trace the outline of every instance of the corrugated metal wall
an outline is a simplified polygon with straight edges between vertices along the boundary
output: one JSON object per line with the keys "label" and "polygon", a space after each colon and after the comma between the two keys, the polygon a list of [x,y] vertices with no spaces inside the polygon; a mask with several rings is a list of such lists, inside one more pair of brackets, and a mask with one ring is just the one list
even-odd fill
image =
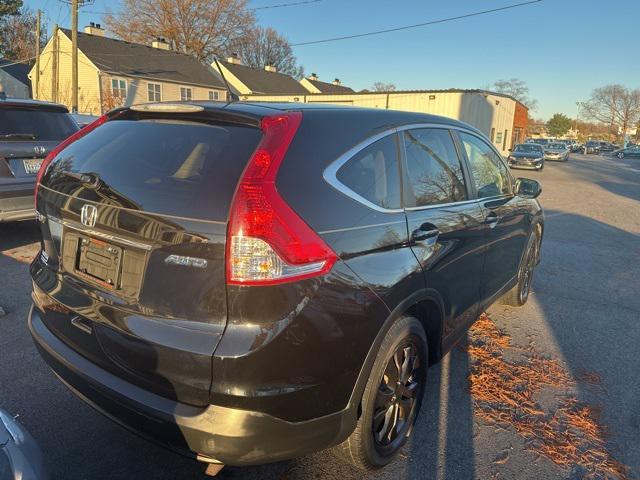
{"label": "corrugated metal wall", "polygon": [[506,155],[511,147],[511,141],[516,102],[510,98],[479,92],[401,92],[377,93],[289,95],[250,95],[242,96],[243,100],[286,102],[319,103],[388,109],[434,114],[456,119],[468,123],[477,128],[490,138],[502,153]]}

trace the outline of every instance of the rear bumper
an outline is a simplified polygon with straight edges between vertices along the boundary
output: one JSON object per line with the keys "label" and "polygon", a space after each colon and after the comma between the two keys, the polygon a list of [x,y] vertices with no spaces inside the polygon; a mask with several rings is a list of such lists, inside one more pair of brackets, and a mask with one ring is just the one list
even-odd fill
{"label": "rear bumper", "polygon": [[353,408],[319,418],[301,422],[290,422],[262,413],[212,405],[202,408],[183,404],[152,393],[125,381],[97,366],[71,349],[54,335],[43,323],[37,310],[32,307],[28,321],[31,334],[41,355],[55,373],[76,395],[108,417],[132,431],[181,453],[193,456],[199,455],[226,465],[241,466],[261,464],[293,458],[336,445],[345,439],[354,428],[357,412]]}

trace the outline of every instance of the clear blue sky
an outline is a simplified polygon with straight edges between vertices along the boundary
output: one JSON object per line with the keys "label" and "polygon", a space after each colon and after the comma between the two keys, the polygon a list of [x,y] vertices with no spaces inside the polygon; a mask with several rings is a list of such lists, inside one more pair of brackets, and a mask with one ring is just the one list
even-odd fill
{"label": "clear blue sky", "polygon": [[[421,28],[331,43],[295,47],[295,53],[308,74],[315,71],[322,80],[329,81],[336,77],[356,90],[370,87],[374,81],[392,82],[400,89],[482,88],[498,79],[519,78],[528,82],[532,97],[539,101],[538,110],[532,115],[546,119],[558,111],[574,117],[576,113],[575,101],[586,100],[592,89],[613,82],[640,89],[640,0],[544,0],[539,3],[501,12]],[[256,11],[260,24],[273,27],[294,43],[408,25],[518,3],[523,0],[323,0],[312,4]],[[70,23],[69,6],[59,0],[24,0],[31,8],[43,8],[50,26],[57,22],[68,27]],[[102,15],[88,12],[119,9],[119,0],[95,0],[93,5],[84,7],[80,17],[80,27],[91,21],[100,23]],[[291,2],[295,0],[250,0],[250,6],[257,7]]]}

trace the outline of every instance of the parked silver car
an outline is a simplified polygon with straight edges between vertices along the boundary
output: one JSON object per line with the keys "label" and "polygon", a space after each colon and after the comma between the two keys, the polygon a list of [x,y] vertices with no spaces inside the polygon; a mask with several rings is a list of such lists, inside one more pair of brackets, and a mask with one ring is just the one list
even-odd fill
{"label": "parked silver car", "polygon": [[544,148],[544,160],[557,161],[567,161],[569,156],[569,150],[564,143],[557,142],[553,142],[548,145]]}

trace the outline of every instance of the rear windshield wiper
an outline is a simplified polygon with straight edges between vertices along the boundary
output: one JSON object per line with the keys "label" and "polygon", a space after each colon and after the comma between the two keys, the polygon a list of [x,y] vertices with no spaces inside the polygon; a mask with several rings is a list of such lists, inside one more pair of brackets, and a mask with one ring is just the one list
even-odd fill
{"label": "rear windshield wiper", "polygon": [[12,134],[8,134],[0,135],[0,139],[26,139],[35,140],[37,137],[37,135],[33,133],[10,133]]}

